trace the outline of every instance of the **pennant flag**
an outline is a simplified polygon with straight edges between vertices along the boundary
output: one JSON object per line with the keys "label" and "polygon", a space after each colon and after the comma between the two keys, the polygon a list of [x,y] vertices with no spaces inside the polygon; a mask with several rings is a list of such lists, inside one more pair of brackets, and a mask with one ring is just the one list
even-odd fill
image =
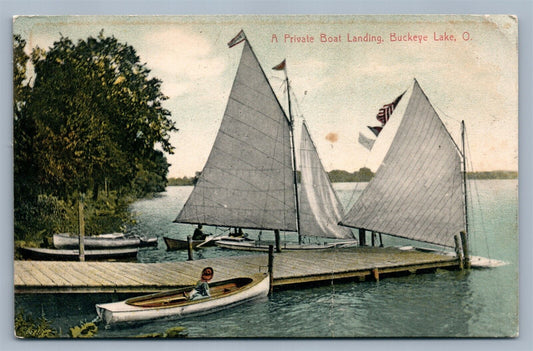
{"label": "pennant flag", "polygon": [[373,135],[378,136],[381,131],[384,128],[382,127],[376,126],[372,127],[370,126],[366,126],[375,134]]}
{"label": "pennant flag", "polygon": [[359,140],[358,138],[359,143],[369,150],[371,150],[375,141],[375,140],[369,138],[365,136],[361,133],[359,133]]}
{"label": "pennant flag", "polygon": [[241,30],[233,39],[229,41],[227,45],[230,48],[236,45],[245,40],[247,39],[243,30]]}
{"label": "pennant flag", "polygon": [[272,70],[285,70],[286,66],[286,61],[285,58],[282,62],[277,65],[273,67],[272,66]]}
{"label": "pennant flag", "polygon": [[401,99],[405,92],[398,96],[392,103],[388,104],[385,104],[379,111],[376,117],[382,124],[383,125],[385,125],[389,119],[395,108]]}

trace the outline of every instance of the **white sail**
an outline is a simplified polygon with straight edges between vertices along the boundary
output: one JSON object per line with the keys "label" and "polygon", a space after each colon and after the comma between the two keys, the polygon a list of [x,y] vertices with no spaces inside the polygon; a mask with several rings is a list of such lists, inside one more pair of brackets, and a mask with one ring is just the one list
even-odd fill
{"label": "white sail", "polygon": [[220,128],[207,161],[195,187],[175,222],[186,223],[195,223],[219,226],[296,231],[296,208],[291,151],[291,145],[288,120],[248,42],[245,39],[242,55]]}
{"label": "white sail", "polygon": [[402,119],[391,145],[380,167],[355,204],[342,220],[343,225],[359,228],[449,247],[454,247],[454,235],[465,229],[465,210],[460,152],[434,109],[416,81],[415,81],[409,101],[405,109]]}
{"label": "white sail", "polygon": [[300,234],[306,236],[311,236],[331,238],[354,238],[350,229],[337,225],[343,215],[343,208],[336,194],[319,158],[317,151],[304,121],[302,125],[300,152],[301,185],[300,189]]}

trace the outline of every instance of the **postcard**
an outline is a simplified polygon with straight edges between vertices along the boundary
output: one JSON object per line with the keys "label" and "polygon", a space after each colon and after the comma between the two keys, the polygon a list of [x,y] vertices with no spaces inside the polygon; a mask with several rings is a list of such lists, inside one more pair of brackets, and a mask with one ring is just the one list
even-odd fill
{"label": "postcard", "polygon": [[518,17],[511,15],[203,15],[199,16],[17,16],[13,18],[14,244],[15,337],[21,338],[213,338],[518,337]]}

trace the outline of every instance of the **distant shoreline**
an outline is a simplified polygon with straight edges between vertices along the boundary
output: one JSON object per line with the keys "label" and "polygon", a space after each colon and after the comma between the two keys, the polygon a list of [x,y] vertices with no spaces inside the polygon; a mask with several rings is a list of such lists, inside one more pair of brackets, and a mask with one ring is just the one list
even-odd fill
{"label": "distant shoreline", "polygon": [[[335,170],[328,172],[329,177],[332,183],[347,182],[368,182],[374,175],[369,169],[361,169],[360,170],[352,173],[340,170]],[[480,180],[493,179],[518,179],[518,171],[499,171],[467,172],[468,179],[476,179]],[[173,178],[175,177],[168,178],[167,186],[190,186],[196,184],[197,176],[191,177]]]}

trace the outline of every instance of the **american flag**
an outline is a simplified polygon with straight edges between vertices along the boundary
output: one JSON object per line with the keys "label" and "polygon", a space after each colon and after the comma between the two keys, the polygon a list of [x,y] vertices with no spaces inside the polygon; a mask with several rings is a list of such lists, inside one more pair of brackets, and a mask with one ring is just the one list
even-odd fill
{"label": "american flag", "polygon": [[385,125],[388,121],[395,108],[401,99],[405,92],[404,92],[393,101],[392,103],[386,104],[380,109],[376,117],[382,124],[383,125]]}

